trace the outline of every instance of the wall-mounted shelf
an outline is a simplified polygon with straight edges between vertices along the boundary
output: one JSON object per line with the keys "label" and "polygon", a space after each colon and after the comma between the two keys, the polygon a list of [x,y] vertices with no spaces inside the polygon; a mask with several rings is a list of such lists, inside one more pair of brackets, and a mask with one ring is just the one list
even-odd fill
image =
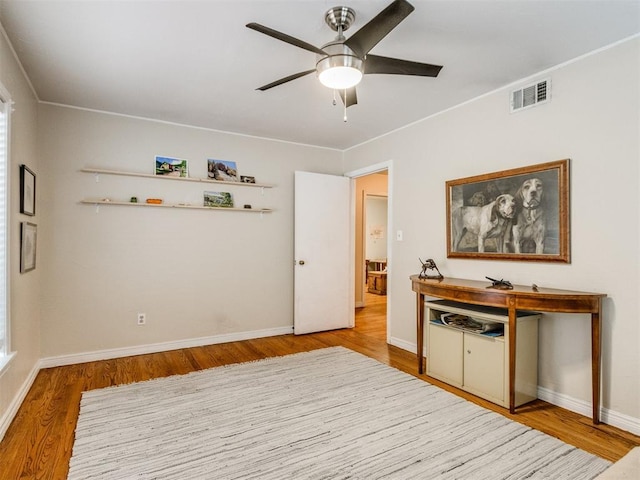
{"label": "wall-mounted shelf", "polygon": [[[274,209],[266,208],[243,208],[213,207],[201,205],[189,204],[156,203],[136,202],[113,200],[109,198],[95,199],[88,198],[80,201],[81,204],[85,204],[94,205],[98,211],[100,205],[164,208],[228,211],[254,213],[270,213]],[[199,183],[204,184],[216,184],[225,185],[225,187],[253,187],[261,188],[264,195],[264,188],[272,188],[274,185],[266,184],[235,182],[213,180],[206,178],[197,178],[170,176],[160,175],[95,168],[81,168],[81,172],[94,174],[97,182],[100,174],[123,176],[138,177],[154,179],[173,180]]]}
{"label": "wall-mounted shelf", "polygon": [[186,204],[170,204],[166,203],[158,204],[149,204],[145,202],[137,202],[116,201],[101,199],[83,199],[80,203],[98,206],[103,205],[143,207],[162,208],[191,209],[205,210],[228,211],[255,213],[269,213],[274,210],[267,208],[253,209],[218,207],[211,207]]}
{"label": "wall-mounted shelf", "polygon": [[212,180],[207,178],[200,178],[182,177],[162,175],[157,175],[144,173],[120,171],[95,168],[84,168],[79,171],[86,173],[92,173],[96,175],[104,174],[109,175],[129,176],[136,177],[170,180],[218,184],[222,184],[226,186],[256,187],[261,188],[273,188],[273,185],[268,184],[256,183],[231,182],[227,181]]}

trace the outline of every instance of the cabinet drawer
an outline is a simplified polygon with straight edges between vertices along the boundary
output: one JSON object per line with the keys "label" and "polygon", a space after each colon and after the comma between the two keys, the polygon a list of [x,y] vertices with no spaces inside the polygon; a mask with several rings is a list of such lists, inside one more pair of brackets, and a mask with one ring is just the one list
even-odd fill
{"label": "cabinet drawer", "polygon": [[463,383],[463,332],[454,330],[450,328],[431,324],[428,329],[427,366],[427,374],[433,377],[444,381],[454,386],[461,387]]}
{"label": "cabinet drawer", "polygon": [[464,369],[463,384],[465,389],[473,393],[498,403],[503,403],[505,399],[505,359],[504,342],[489,338],[485,338],[479,335],[464,334]]}

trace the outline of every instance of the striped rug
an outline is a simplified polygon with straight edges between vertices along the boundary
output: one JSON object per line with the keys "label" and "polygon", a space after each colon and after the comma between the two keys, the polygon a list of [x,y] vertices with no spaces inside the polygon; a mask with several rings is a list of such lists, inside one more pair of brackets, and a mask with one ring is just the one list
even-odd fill
{"label": "striped rug", "polygon": [[83,393],[68,479],[72,480],[89,479],[249,479],[272,480],[295,479],[550,479],[592,479],[610,463],[474,404],[370,358],[341,347],[335,347],[248,363],[227,366],[171,377]]}

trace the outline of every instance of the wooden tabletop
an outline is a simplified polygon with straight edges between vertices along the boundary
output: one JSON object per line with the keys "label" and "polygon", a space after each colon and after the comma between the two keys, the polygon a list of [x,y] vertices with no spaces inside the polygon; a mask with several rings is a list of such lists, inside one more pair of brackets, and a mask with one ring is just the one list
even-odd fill
{"label": "wooden tabletop", "polygon": [[445,277],[444,279],[422,279],[417,275],[412,275],[410,278],[413,283],[413,291],[436,297],[464,301],[473,301],[481,304],[497,306],[509,306],[515,301],[516,308],[536,308],[548,311],[579,313],[590,313],[599,307],[600,299],[608,295],[602,293],[586,292],[542,287],[538,286],[536,291],[532,285],[513,285],[513,289],[504,289],[492,288],[489,280],[483,281]]}

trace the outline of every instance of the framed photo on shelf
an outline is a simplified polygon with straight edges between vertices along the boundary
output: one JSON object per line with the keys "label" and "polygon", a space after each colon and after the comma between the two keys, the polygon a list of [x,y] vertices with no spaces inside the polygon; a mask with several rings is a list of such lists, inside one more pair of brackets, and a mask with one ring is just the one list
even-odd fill
{"label": "framed photo on shelf", "polygon": [[228,192],[222,192],[204,191],[204,207],[233,208],[234,204],[232,194]]}
{"label": "framed photo on shelf", "polygon": [[240,175],[240,181],[243,183],[256,184],[255,177],[251,176],[246,176],[242,175],[241,177]]}
{"label": "framed photo on shelf", "polygon": [[447,257],[452,258],[485,259],[570,263],[569,216],[569,159],[556,161],[487,174],[447,181],[446,185]]}
{"label": "framed photo on shelf", "polygon": [[161,176],[188,177],[188,160],[159,156],[155,156],[155,175]]}
{"label": "framed photo on shelf", "polygon": [[20,165],[20,213],[31,216],[35,216],[36,194],[36,175],[25,165]]}
{"label": "framed photo on shelf", "polygon": [[37,230],[37,225],[29,222],[21,222],[21,238],[20,261],[20,273],[24,273],[35,269],[36,263]]}
{"label": "framed photo on shelf", "polygon": [[236,162],[223,160],[209,159],[207,160],[208,178],[219,181],[236,182],[240,182],[240,178],[238,177],[238,173]]}

